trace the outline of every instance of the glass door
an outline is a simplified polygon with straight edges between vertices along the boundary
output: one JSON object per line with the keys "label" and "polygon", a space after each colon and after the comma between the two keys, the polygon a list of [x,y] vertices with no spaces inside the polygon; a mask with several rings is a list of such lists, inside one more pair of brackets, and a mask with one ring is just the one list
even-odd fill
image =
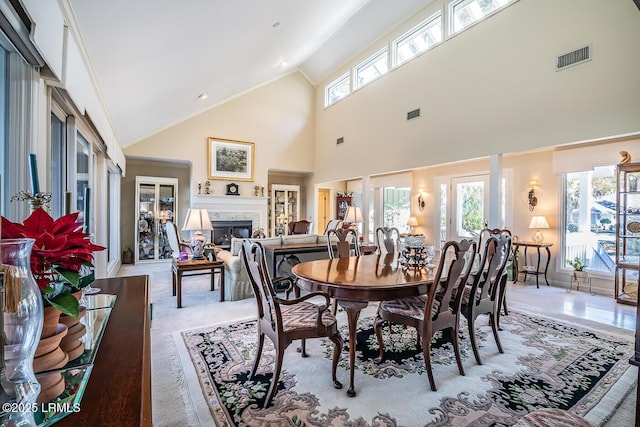
{"label": "glass door", "polygon": [[177,221],[175,213],[177,208],[177,180],[168,178],[136,177],[136,202],[137,206],[136,219],[136,261],[153,261],[171,259],[172,251],[167,237],[166,226]]}
{"label": "glass door", "polygon": [[175,223],[174,213],[175,211],[175,185],[161,184],[159,185],[158,212],[157,218],[158,224],[158,259],[171,259],[172,251],[168,240],[166,231],[167,221]]}
{"label": "glass door", "polygon": [[453,227],[451,227],[452,239],[458,240],[462,239],[477,238],[489,214],[488,210],[489,206],[488,198],[489,180],[489,175],[477,175],[452,179],[452,200],[455,204],[452,210]]}
{"label": "glass door", "polygon": [[155,222],[155,209],[156,195],[155,197],[156,188],[156,184],[147,184],[141,183],[138,187],[138,215],[137,226],[138,260],[151,260],[155,259],[156,253],[156,248],[155,233],[157,229]]}

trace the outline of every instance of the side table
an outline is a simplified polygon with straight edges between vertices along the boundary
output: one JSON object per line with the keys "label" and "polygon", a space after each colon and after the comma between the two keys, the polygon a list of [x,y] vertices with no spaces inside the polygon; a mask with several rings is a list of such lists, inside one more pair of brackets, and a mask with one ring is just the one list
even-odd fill
{"label": "side table", "polygon": [[220,274],[220,302],[224,301],[224,261],[193,260],[180,261],[174,258],[172,261],[172,276],[173,296],[177,296],[177,308],[182,308],[182,276],[211,275],[211,291],[214,290],[216,272]]}
{"label": "side table", "polygon": [[[536,285],[539,289],[539,276],[542,274],[548,287],[549,285],[547,278],[547,273],[550,262],[550,248],[554,243],[541,243],[522,241],[517,242],[513,242],[514,250],[514,256],[515,274],[513,279],[513,283],[517,282],[519,273],[523,273],[525,282],[527,274],[534,275],[536,276]],[[518,266],[518,255],[520,247],[524,247],[524,261],[526,266],[527,260],[527,249],[531,247],[537,249],[537,262],[535,270],[526,268],[520,270]],[[541,249],[545,249],[547,256],[546,262],[543,270],[540,269],[541,257]]]}
{"label": "side table", "polygon": [[364,255],[375,254],[377,248],[375,245],[367,244],[359,244],[359,250],[361,255]]}

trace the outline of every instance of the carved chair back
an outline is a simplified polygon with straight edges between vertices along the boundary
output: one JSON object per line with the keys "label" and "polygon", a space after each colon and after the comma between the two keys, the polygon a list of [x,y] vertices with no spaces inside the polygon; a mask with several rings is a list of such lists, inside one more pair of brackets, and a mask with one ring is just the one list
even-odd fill
{"label": "carved chair back", "polygon": [[329,259],[350,257],[352,248],[352,246],[356,257],[360,255],[358,244],[357,233],[354,229],[336,228],[338,229],[331,229],[327,231],[327,244],[329,256]]}
{"label": "carved chair back", "polygon": [[398,252],[398,243],[400,238],[400,234],[397,228],[393,227],[378,227],[376,230],[376,241],[377,253],[383,255],[388,253],[393,254]]}

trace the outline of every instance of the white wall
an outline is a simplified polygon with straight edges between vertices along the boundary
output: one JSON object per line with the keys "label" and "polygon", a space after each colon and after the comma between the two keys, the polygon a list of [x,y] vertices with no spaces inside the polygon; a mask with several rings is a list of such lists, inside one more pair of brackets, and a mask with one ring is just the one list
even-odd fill
{"label": "white wall", "polygon": [[[320,182],[476,158],[492,154],[512,152],[637,132],[640,128],[640,52],[635,43],[640,37],[640,14],[633,1],[617,0],[604,2],[597,0],[520,0],[508,8],[450,39],[328,108],[323,108],[325,86],[361,57],[339,70],[316,88],[315,182]],[[554,70],[556,56],[588,44],[593,45],[593,61],[558,72]],[[421,106],[422,118],[406,122],[406,112]],[[338,137],[344,137],[344,144],[335,145]]]}

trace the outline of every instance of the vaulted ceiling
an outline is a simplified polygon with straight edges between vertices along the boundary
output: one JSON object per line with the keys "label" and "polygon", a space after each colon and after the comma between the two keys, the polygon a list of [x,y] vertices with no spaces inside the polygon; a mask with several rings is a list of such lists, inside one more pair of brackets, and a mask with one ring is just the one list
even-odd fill
{"label": "vaulted ceiling", "polygon": [[[125,147],[251,89],[298,69],[314,84],[320,82],[339,66],[370,45],[374,39],[434,0],[185,0],[68,0],[90,63],[119,141]],[[206,99],[200,99],[200,94],[207,94]]]}

